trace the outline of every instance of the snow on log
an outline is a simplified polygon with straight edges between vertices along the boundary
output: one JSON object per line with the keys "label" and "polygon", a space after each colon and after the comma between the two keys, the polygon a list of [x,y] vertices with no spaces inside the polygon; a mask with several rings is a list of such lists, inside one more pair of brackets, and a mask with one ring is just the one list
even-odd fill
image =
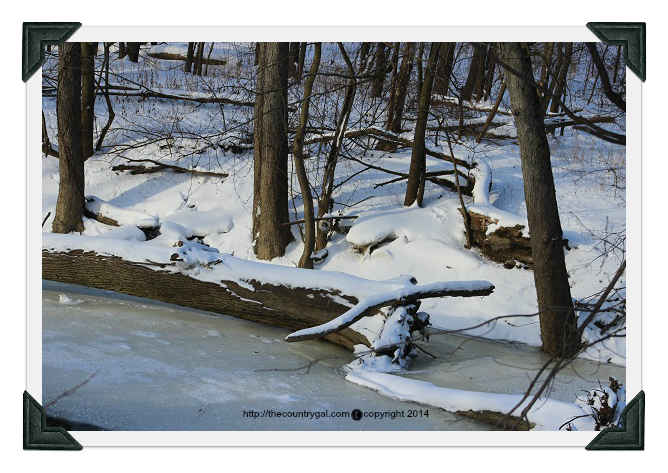
{"label": "snow on log", "polygon": [[502,264],[509,269],[516,267],[517,263],[529,269],[533,264],[530,240],[528,236],[528,223],[526,219],[514,214],[500,209],[491,203],[489,195],[492,182],[492,176],[490,167],[484,160],[480,160],[471,172],[476,177],[473,192],[475,203],[466,207],[471,220],[472,242],[488,259]]}
{"label": "snow on log", "polygon": [[411,302],[426,298],[447,297],[459,296],[464,297],[485,296],[493,293],[494,287],[489,281],[467,281],[442,282],[419,286],[410,286],[370,296],[359,301],[354,307],[338,317],[326,323],[290,334],[285,340],[289,342],[301,341],[320,338],[341,331],[366,316],[375,315],[380,308],[395,305],[405,305]]}
{"label": "snow on log", "polygon": [[95,196],[91,195],[85,198],[85,208],[87,216],[95,219],[110,226],[118,226],[134,224],[140,228],[148,228],[157,226],[158,224],[156,217],[150,215],[139,211],[121,208],[107,202]]}
{"label": "snow on log", "polygon": [[[88,286],[161,301],[284,328],[293,331],[325,323],[345,312],[365,297],[414,284],[409,276],[383,281],[375,281],[332,271],[317,271],[243,260],[227,254],[208,251],[188,241],[178,248],[153,244],[155,240],[143,242],[68,234],[42,233],[42,278],[59,282]],[[348,329],[328,335],[326,339],[353,350],[356,344],[369,346],[371,342],[367,335]]]}

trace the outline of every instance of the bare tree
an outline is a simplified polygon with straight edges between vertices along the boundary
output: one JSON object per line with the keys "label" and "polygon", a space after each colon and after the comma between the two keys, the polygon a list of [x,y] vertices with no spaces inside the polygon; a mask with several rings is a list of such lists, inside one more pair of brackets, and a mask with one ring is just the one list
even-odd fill
{"label": "bare tree", "polygon": [[405,206],[411,206],[417,200],[418,205],[422,206],[426,176],[425,136],[429,114],[434,77],[434,72],[441,47],[441,43],[432,43],[427,64],[418,99],[418,111],[415,129],[413,146],[407,188],[404,203]]}
{"label": "bare tree", "polygon": [[94,65],[95,57],[99,43],[87,42],[81,43],[81,108],[83,159],[85,160],[94,154],[94,123],[95,115],[94,111],[95,97],[95,88]]}
{"label": "bare tree", "polygon": [[268,260],[283,255],[291,235],[288,214],[288,190],[287,167],[288,146],[287,137],[287,111],[289,43],[260,43],[255,114],[254,138],[255,142],[254,167],[253,236],[255,242],[254,250],[258,258]]}
{"label": "bare tree", "polygon": [[[580,344],[563,252],[563,235],[559,217],[548,142],[545,132],[541,107],[535,87],[511,73],[506,73],[506,82],[509,93],[519,141],[528,222],[531,235],[531,245],[534,264],[533,272],[540,314],[541,335],[544,351],[548,354],[570,356],[578,350]],[[533,73],[528,51],[521,43],[501,43],[501,55],[507,64],[524,75],[532,77]]]}
{"label": "bare tree", "polygon": [[319,69],[321,54],[321,43],[314,43],[314,55],[312,64],[304,86],[304,93],[299,124],[295,134],[293,151],[295,168],[300,186],[302,197],[304,204],[304,223],[305,227],[304,236],[304,250],[299,262],[299,267],[304,268],[313,269],[313,260],[312,256],[315,246],[316,235],[314,205],[308,178],[305,167],[303,150],[304,144],[304,136],[306,128],[308,124],[309,110],[314,81]]}
{"label": "bare tree", "polygon": [[58,87],[56,105],[58,132],[59,172],[60,176],[59,189],[55,215],[52,227],[53,233],[69,233],[73,231],[79,232],[84,230],[82,218],[84,206],[84,161],[82,151],[81,118],[81,43],[64,43],[58,47],[59,62],[58,67]]}

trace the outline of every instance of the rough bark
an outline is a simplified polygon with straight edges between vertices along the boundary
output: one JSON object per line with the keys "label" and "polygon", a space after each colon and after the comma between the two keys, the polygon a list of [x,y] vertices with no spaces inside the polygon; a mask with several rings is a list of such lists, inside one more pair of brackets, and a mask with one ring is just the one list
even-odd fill
{"label": "rough bark", "polygon": [[415,128],[408,182],[404,202],[404,206],[411,206],[417,200],[418,205],[422,206],[425,182],[426,166],[425,141],[425,137],[428,119],[434,78],[434,72],[441,45],[441,43],[432,43],[421,89],[419,94],[417,119]]}
{"label": "rough bark", "polygon": [[69,233],[73,231],[84,231],[82,217],[84,206],[84,161],[82,151],[81,114],[81,43],[66,43],[59,46],[58,87],[56,106],[58,129],[59,174],[60,178],[58,196],[55,215],[52,228],[54,233]]}
{"label": "rough bark", "polygon": [[139,59],[140,43],[138,42],[130,42],[126,43],[126,49],[127,55],[129,60],[134,63],[138,63]]}
{"label": "rough bark", "polygon": [[84,161],[94,154],[94,122],[95,114],[94,110],[95,98],[95,90],[94,61],[98,46],[98,43],[88,42],[83,42],[81,45],[81,110],[82,132],[82,150]]}
{"label": "rough bark", "polygon": [[[508,72],[506,80],[518,134],[528,220],[531,233],[531,243],[535,284],[540,314],[541,335],[544,351],[550,355],[570,356],[576,352],[580,344],[563,252],[563,235],[559,217],[548,143],[543,124],[543,117],[535,86]],[[534,77],[528,53],[521,43],[501,43],[501,51],[504,59],[510,67],[529,77]]]}
{"label": "rough bark", "polygon": [[465,85],[461,88],[460,93],[460,99],[464,101],[470,101],[472,97],[476,82],[479,67],[482,56],[481,50],[478,48],[474,48],[472,57],[467,78]]}
{"label": "rough bark", "polygon": [[383,42],[378,42],[374,54],[374,77],[372,83],[372,87],[371,98],[379,98],[382,96],[384,80],[387,73],[387,55],[385,45]]}
{"label": "rough bark", "polygon": [[299,262],[299,267],[304,268],[313,269],[313,260],[312,256],[315,246],[315,241],[316,235],[314,206],[313,199],[304,162],[304,156],[303,151],[305,130],[308,124],[310,102],[314,81],[320,65],[321,47],[321,43],[315,43],[314,48],[314,58],[307,78],[304,87],[304,95],[299,125],[295,134],[293,154],[295,168],[297,175],[304,204],[304,250]]}
{"label": "rough bark", "polygon": [[192,70],[193,59],[194,55],[195,43],[193,42],[188,42],[187,52],[184,69],[186,73],[190,73]]}
{"label": "rough bark", "polygon": [[[141,264],[127,261],[115,256],[104,256],[91,252],[76,250],[65,253],[42,250],[42,278],[65,283],[83,285],[166,302],[293,330],[298,330],[327,322],[347,311],[349,307],[334,301],[338,297],[342,297],[352,303],[357,303],[357,298],[336,291],[329,293],[320,289],[278,286],[251,280],[242,285],[232,281],[222,281],[221,284],[201,281],[179,273],[153,269]],[[330,341],[351,349],[357,344],[369,345],[366,337],[349,329],[326,337]],[[250,284],[255,290],[249,289],[246,284]]]}
{"label": "rough bark", "polygon": [[287,104],[289,43],[261,43],[261,48],[255,114],[255,170],[253,223],[255,244],[254,249],[258,258],[268,260],[283,255],[291,236],[288,213],[288,180],[287,171],[288,141]]}

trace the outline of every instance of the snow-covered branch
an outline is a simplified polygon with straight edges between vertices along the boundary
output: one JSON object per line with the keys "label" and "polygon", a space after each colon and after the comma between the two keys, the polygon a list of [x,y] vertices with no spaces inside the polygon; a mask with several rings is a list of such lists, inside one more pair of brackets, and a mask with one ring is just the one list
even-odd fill
{"label": "snow-covered branch", "polygon": [[395,305],[404,305],[425,298],[448,297],[464,297],[485,296],[493,293],[494,287],[489,281],[457,281],[453,282],[442,282],[419,286],[410,286],[374,295],[361,300],[352,308],[340,316],[325,324],[291,333],[285,340],[289,342],[293,342],[321,338],[340,331],[348,327],[365,316],[374,315],[380,308]]}

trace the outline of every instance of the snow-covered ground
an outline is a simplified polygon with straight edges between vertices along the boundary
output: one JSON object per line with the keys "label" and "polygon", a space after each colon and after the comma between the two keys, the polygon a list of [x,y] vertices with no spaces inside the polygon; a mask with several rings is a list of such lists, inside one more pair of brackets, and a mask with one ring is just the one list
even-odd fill
{"label": "snow-covered ground", "polygon": [[[251,215],[253,185],[252,150],[236,154],[222,146],[245,138],[252,107],[192,103],[167,100],[112,97],[117,118],[105,144],[117,145],[97,153],[86,162],[86,194],[99,198],[98,210],[122,216],[124,226],[116,228],[85,218],[85,237],[107,236],[109,247],[127,244],[134,248],[171,247],[177,240],[197,235],[214,250],[243,260],[256,261],[252,248]],[[384,184],[395,176],[373,169],[362,172],[364,165],[342,158],[337,167],[334,213],[358,216],[347,235],[335,234],[328,246],[328,257],[316,267],[316,273],[340,272],[380,282],[412,274],[421,286],[444,281],[487,280],[495,286],[494,293],[487,297],[428,299],[421,304],[436,329],[462,329],[503,315],[536,313],[537,307],[532,271],[507,268],[484,258],[478,251],[464,249],[464,228],[456,194],[427,182],[423,208],[402,206],[406,182]],[[565,255],[574,299],[588,299],[606,286],[623,258],[623,233],[625,229],[625,151],[567,127],[563,136],[549,137],[562,228],[571,248]],[[226,48],[217,44],[212,56],[237,55],[226,66],[210,66],[210,76],[200,78],[182,73],[182,63],[143,58],[139,65],[113,59],[114,83],[125,77],[150,89],[203,95],[220,94],[240,100],[252,100],[246,79],[229,79],[252,65],[252,56],[244,44]],[[488,200],[474,202],[511,224],[526,222],[526,212],[518,146],[512,139],[479,144],[467,139],[454,145],[456,158],[484,163],[483,168],[491,170],[492,188]],[[537,318],[508,319],[467,332],[472,335],[536,346],[541,344]],[[140,175],[111,171],[112,166],[127,162],[122,158],[139,159],[147,158],[188,168],[230,174],[225,178],[166,172]],[[408,172],[411,149],[390,153],[360,149],[349,143],[344,151],[371,164],[395,171]],[[44,156],[42,207],[44,216],[52,212],[42,231],[50,232],[58,191],[58,160]],[[586,357],[606,365],[625,366],[625,338],[614,338],[588,350]],[[271,261],[271,265],[295,267],[303,251],[298,227],[292,226],[295,241],[289,245],[285,256]],[[349,128],[383,124],[367,123],[380,104],[366,102],[355,107]],[[307,164],[310,180],[316,187],[322,176],[321,158],[327,149],[314,146]],[[51,141],[57,145],[55,99],[43,98],[43,107]],[[292,178],[291,220],[304,218],[297,180]],[[163,226],[161,236],[145,244],[143,233],[137,227],[156,220]],[[193,365],[211,357],[212,344],[189,348]],[[51,355],[76,354],[76,346],[49,351],[47,345],[55,347],[61,342],[45,340],[45,365]],[[428,147],[449,155],[445,138],[429,135]],[[450,163],[427,156],[428,171],[451,170]],[[106,123],[106,106],[102,96],[96,101],[97,128]],[[66,303],[50,314],[76,314],[87,305]],[[562,400],[571,404],[586,384],[574,382]],[[135,342],[150,340],[154,351],[161,347],[153,338],[130,335]],[[589,341],[600,335],[593,325],[584,332]],[[166,51],[183,52],[183,45],[159,45]],[[513,132],[512,118],[503,115],[505,132]],[[45,294],[45,322],[49,316],[51,295]],[[215,398],[222,381],[218,380],[207,391]],[[318,98],[313,107],[325,107],[327,98]],[[519,395],[523,390],[518,386],[503,391]],[[291,98],[299,98],[299,91],[290,89]],[[446,380],[437,376],[439,386],[447,386]],[[56,384],[50,393],[69,386]],[[55,236],[45,236],[44,241],[53,244]],[[373,244],[370,250],[360,252],[359,247]],[[289,350],[307,350],[298,343]],[[104,321],[89,310],[88,316]],[[155,358],[148,365],[161,366]],[[52,332],[66,337],[61,329]],[[540,359],[538,349],[530,352]],[[132,332],[144,331],[133,326]]]}

